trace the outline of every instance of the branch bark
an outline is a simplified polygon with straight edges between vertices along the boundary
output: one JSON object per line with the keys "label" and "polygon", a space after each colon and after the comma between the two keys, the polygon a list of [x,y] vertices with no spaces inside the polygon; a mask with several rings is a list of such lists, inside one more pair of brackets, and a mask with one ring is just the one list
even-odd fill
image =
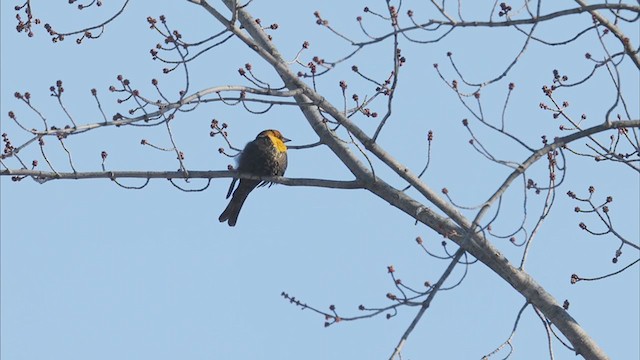
{"label": "branch bark", "polygon": [[[480,232],[476,232],[476,225],[463,216],[452,206],[430,189],[408,169],[388,154],[376,143],[320,95],[310,88],[291,71],[282,57],[256,22],[244,8],[236,9],[233,0],[222,0],[233,13],[237,12],[237,18],[245,31],[228,22],[223,24],[251,49],[255,51],[274,68],[291,91],[302,89],[303,93],[295,96],[296,101],[306,105],[311,100],[342,124],[346,128],[371,152],[412,185],[451,219],[445,218],[406,194],[394,188],[376,176],[357,159],[347,146],[336,137],[326,126],[318,109],[307,106],[300,107],[307,120],[324,143],[334,152],[356,177],[364,183],[367,189],[392,205],[441,234],[451,239],[491,269],[507,282],[537,308],[564,334],[574,347],[576,353],[588,359],[607,359],[606,355],[598,345],[558,303],[554,298],[527,273],[513,266]],[[200,4],[220,21],[220,13],[202,0]]]}
{"label": "branch bark", "polygon": [[612,32],[621,42],[624,48],[625,52],[631,59],[634,63],[639,70],[640,68],[640,55],[631,43],[630,38],[625,35],[618,27],[593,8],[588,5],[585,1],[581,0],[575,0],[581,7],[585,9],[600,23]]}
{"label": "branch bark", "polygon": [[357,189],[365,187],[359,180],[347,181],[306,178],[262,177],[249,174],[241,174],[229,171],[205,171],[189,170],[188,173],[177,171],[111,171],[89,172],[56,172],[25,169],[5,169],[0,172],[0,176],[32,177],[41,182],[52,180],[108,179],[181,179],[185,180],[196,179],[233,178],[252,179],[292,186],[302,186],[321,187],[339,189]]}

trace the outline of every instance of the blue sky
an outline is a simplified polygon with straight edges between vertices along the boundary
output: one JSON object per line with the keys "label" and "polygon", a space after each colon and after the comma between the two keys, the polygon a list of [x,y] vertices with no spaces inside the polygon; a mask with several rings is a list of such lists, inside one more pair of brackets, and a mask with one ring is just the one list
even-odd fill
{"label": "blue sky", "polygon": [[[441,254],[441,237],[365,191],[276,186],[252,192],[234,229],[216,221],[224,206],[229,179],[216,179],[205,192],[180,192],[164,180],[155,180],[142,190],[124,190],[107,180],[53,181],[41,184],[26,180],[16,184],[1,177],[1,356],[5,359],[144,359],[279,358],[284,359],[387,358],[418,309],[405,307],[391,320],[381,317],[323,327],[324,319],[310,311],[302,311],[279,297],[282,290],[324,311],[333,303],[341,316],[358,315],[358,304],[376,308],[390,304],[384,294],[396,291],[385,269],[392,263],[403,282],[419,288],[426,279],[434,283],[448,263],[425,255],[413,240],[420,235],[429,249]],[[15,31],[15,3],[2,3],[0,125],[16,145],[28,139],[5,114],[11,109],[32,128],[42,125],[36,116],[12,96],[15,91],[30,91],[33,101],[53,125],[64,126],[68,121],[47,88],[63,79],[65,104],[78,123],[94,123],[102,119],[89,90],[96,87],[107,115],[128,110],[107,90],[121,73],[141,92],[153,95],[152,78],[174,99],[184,81],[181,73],[162,75],[163,64],[152,61],[148,51],[162,39],[149,28],[145,17],[164,14],[186,39],[199,40],[221,29],[212,17],[188,2],[160,1],[153,4],[133,1],[123,16],[107,27],[102,38],[76,45],[73,37],[54,45],[40,26],[31,40]],[[572,212],[576,204],[565,196],[569,189],[582,196],[592,184],[599,199],[612,195],[611,214],[619,231],[636,244],[640,237],[638,173],[623,167],[568,155],[567,174],[550,215],[533,244],[526,269],[561,302],[569,298],[571,313],[612,359],[639,358],[639,266],[603,281],[569,285],[572,272],[587,277],[608,274],[637,259],[638,252],[626,246],[619,264],[610,263],[619,242],[612,237],[590,237],[577,227],[580,220],[599,228],[595,218]],[[403,68],[392,116],[378,142],[399,160],[418,173],[426,161],[426,133],[435,131],[431,166],[423,179],[434,189],[448,188],[456,202],[470,207],[485,200],[510,171],[489,162],[472,149],[460,120],[471,117],[432,68],[435,62],[450,80],[456,77],[445,56],[448,50],[470,81],[482,81],[500,74],[519,50],[524,36],[504,29],[460,29],[436,45],[418,46],[404,41],[401,46],[408,63]],[[402,358],[481,358],[507,338],[524,299],[479,262],[471,266],[462,286],[439,294],[406,345]],[[537,105],[546,100],[539,88],[551,82],[553,68],[577,81],[594,67],[583,55],[604,56],[593,34],[581,38],[569,47],[547,47],[534,42],[506,79],[482,91],[483,110],[490,121],[499,122],[508,82],[516,83],[506,115],[508,129],[536,148],[542,135],[559,136],[558,122]],[[222,170],[233,161],[217,153],[224,141],[208,136],[211,118],[228,123],[231,140],[240,147],[265,128],[277,128],[297,146],[318,140],[299,110],[291,106],[277,107],[262,115],[252,115],[240,107],[213,103],[179,115],[172,130],[191,170]],[[254,1],[249,9],[264,24],[279,23],[273,39],[285,58],[293,59],[304,40],[311,43],[304,62],[317,55],[331,61],[347,54],[351,46],[315,24],[315,9],[337,29],[364,41],[355,20],[365,4],[382,12],[384,2],[299,3],[285,10],[264,1]],[[103,128],[66,140],[78,171],[100,171],[100,151],[108,151],[108,170],[177,170],[175,155],[140,146],[141,138],[163,147],[171,146],[165,129],[156,128]],[[249,62],[260,78],[278,85],[275,73],[240,42],[232,39],[191,65],[191,91],[227,84],[249,85],[236,71]],[[375,78],[385,78],[390,66],[390,42],[369,47],[317,82],[319,92],[338,105],[343,101],[337,82],[347,80],[349,93],[370,94],[374,89],[350,70],[352,64]],[[609,77],[603,70],[583,86],[557,92],[570,103],[573,116],[587,113],[590,126],[598,124],[614,98]],[[289,152],[287,176],[351,180],[351,173],[324,147]],[[119,5],[111,2],[79,12],[72,6],[33,2],[35,14],[62,32],[92,24],[111,15]],[[547,357],[545,331],[534,311],[527,309],[514,340],[515,360]],[[528,154],[516,145],[470,121],[485,145],[502,160],[523,161]],[[589,15],[582,15],[540,25],[538,36],[559,42],[591,24]],[[496,230],[505,233],[518,226],[522,216],[522,185],[508,191]],[[638,117],[638,74],[627,58],[621,68],[630,114]],[[50,160],[60,171],[70,171],[65,152],[51,138],[45,147]],[[539,216],[544,199],[528,191],[528,228]],[[523,250],[496,238],[493,243],[516,264]],[[464,18],[486,19],[491,8],[466,5]],[[428,4],[405,4],[404,10],[412,6],[418,18],[438,16]],[[367,29],[378,35],[389,30],[387,25],[365,15]],[[397,188],[406,185],[374,161],[378,174]],[[546,183],[546,163],[540,162],[529,175],[541,184]],[[39,159],[41,169],[47,169],[37,146],[22,152],[25,160]],[[374,119],[362,117],[353,120],[370,134],[377,125]],[[575,358],[555,341],[556,360]],[[625,28],[630,36],[637,35],[637,22]],[[383,114],[386,103],[376,102],[371,108]],[[459,265],[451,279],[457,282],[464,269]],[[544,4],[543,13],[552,12],[557,4]],[[183,186],[201,188],[201,180]],[[122,182],[140,186],[139,179]]]}

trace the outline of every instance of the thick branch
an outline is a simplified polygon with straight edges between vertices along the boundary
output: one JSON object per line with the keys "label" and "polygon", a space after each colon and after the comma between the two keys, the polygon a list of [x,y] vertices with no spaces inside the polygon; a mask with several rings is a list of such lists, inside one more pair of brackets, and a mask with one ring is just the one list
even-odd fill
{"label": "thick branch", "polygon": [[588,5],[582,0],[574,0],[583,8],[587,9],[592,16],[600,23],[610,30],[622,43],[626,53],[631,59],[634,63],[639,70],[640,68],[640,56],[637,51],[631,43],[630,38],[623,33],[616,25],[612,23],[595,9]]}
{"label": "thick branch", "polygon": [[[238,19],[251,38],[232,25],[226,24],[235,35],[272,65],[290,90],[303,89],[305,95],[297,95],[295,100],[306,103],[311,99],[340,122],[372,152],[413,185],[450,217],[456,224],[426,207],[419,202],[374,176],[351,152],[344,143],[340,142],[326,127],[319,112],[307,106],[300,107],[308,121],[321,138],[344,163],[356,177],[364,182],[369,190],[396,207],[438,232],[450,238],[494,271],[544,313],[573,344],[577,353],[588,359],[607,359],[606,355],[581,327],[557,302],[552,296],[529,275],[510,264],[508,260],[479,233],[471,233],[472,241],[464,241],[466,232],[475,231],[472,223],[425,185],[409,170],[390,156],[321,96],[311,89],[290,70],[276,49],[250,15],[243,9],[238,9]],[[233,2],[229,0],[222,0],[233,11]]]}

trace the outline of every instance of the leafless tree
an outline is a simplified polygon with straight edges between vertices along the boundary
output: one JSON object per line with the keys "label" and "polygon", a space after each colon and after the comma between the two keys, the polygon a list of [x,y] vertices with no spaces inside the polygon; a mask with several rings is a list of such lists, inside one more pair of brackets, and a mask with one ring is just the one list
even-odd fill
{"label": "leafless tree", "polygon": [[[91,91],[99,116],[98,120],[79,120],[67,109],[62,80],[48,89],[66,116],[67,126],[55,127],[31,100],[31,92],[15,92],[23,109],[9,112],[3,120],[4,151],[0,161],[3,168],[0,174],[18,181],[29,179],[41,183],[53,180],[106,178],[125,188],[143,189],[152,179],[170,179],[172,184],[183,191],[205,190],[212,179],[233,177],[252,178],[256,176],[229,171],[196,171],[186,166],[179,139],[172,132],[173,124],[188,117],[191,110],[210,103],[242,106],[250,113],[263,113],[275,107],[298,107],[319,139],[316,143],[291,147],[295,152],[326,146],[353,174],[352,181],[271,177],[267,179],[284,185],[366,190],[445,238],[441,252],[428,249],[421,238],[415,239],[428,255],[450,262],[437,281],[419,290],[402,283],[392,265],[387,270],[398,291],[386,295],[392,304],[374,308],[361,305],[359,315],[339,315],[333,304],[327,312],[283,292],[282,296],[293,304],[319,313],[328,325],[380,315],[390,317],[405,306],[420,308],[389,358],[399,358],[407,339],[456,267],[466,267],[477,261],[489,268],[524,297],[524,303],[517,314],[511,335],[484,358],[508,351],[522,313],[529,308],[538,315],[548,336],[550,357],[554,358],[552,344],[557,342],[587,359],[606,359],[607,355],[568,312],[568,300],[562,304],[525,270],[529,251],[552,209],[560,190],[576,203],[575,212],[585,216],[578,228],[593,236],[602,236],[615,243],[613,261],[617,263],[624,248],[632,253],[616,271],[592,279],[573,274],[571,282],[599,280],[638,266],[638,239],[627,233],[624,224],[613,224],[610,208],[614,200],[597,192],[594,186],[579,192],[563,182],[568,164],[596,168],[602,164],[614,164],[620,177],[637,177],[640,170],[640,122],[637,98],[627,98],[629,92],[634,95],[640,62],[637,33],[627,33],[625,29],[637,29],[640,5],[620,1],[589,4],[582,0],[552,11],[542,11],[543,0],[488,4],[485,15],[466,11],[461,1],[429,1],[430,16],[410,8],[409,2],[387,0],[371,3],[357,19],[361,33],[346,33],[316,11],[316,24],[351,49],[332,61],[309,55],[311,44],[304,42],[293,59],[286,59],[271,39],[279,25],[266,25],[252,16],[252,2],[189,0],[184,6],[197,6],[212,17],[219,30],[202,40],[185,39],[171,17],[147,18],[148,24],[163,41],[149,51],[154,60],[164,63],[164,74],[184,74],[177,98],[162,88],[160,80],[151,80],[155,93],[140,92],[124,75],[109,90],[119,96],[118,106],[127,106],[126,112],[109,111],[96,90]],[[446,55],[448,64],[430,68],[443,80],[438,90],[449,90],[469,116],[461,122],[469,134],[472,149],[486,158],[487,164],[507,171],[506,175],[477,207],[460,206],[448,189],[437,192],[422,179],[429,169],[434,133],[424,134],[428,144],[423,169],[411,169],[386,150],[378,139],[395,119],[396,94],[409,74],[402,71],[407,62],[425,60],[405,55],[408,47],[425,48],[468,30],[511,31],[521,39],[504,45],[515,52],[496,76],[473,82],[474,74],[463,69],[470,60],[459,59],[451,52]],[[555,133],[543,137],[538,145],[509,123],[508,112],[520,112],[510,104],[511,94],[521,85],[508,81],[533,46],[549,51],[570,46],[587,37],[595,50],[582,56],[592,65],[592,71],[575,80],[555,69],[542,88],[540,110],[555,120]],[[102,171],[85,171],[77,168],[67,144],[80,135],[105,127],[119,127],[121,132],[138,125],[164,128],[172,145],[167,149],[142,139],[142,145],[175,154],[179,171],[119,171],[107,169],[108,152],[101,152]],[[243,43],[273,69],[281,82],[263,80],[250,63],[239,69],[243,85],[216,84],[196,91],[191,84],[191,65],[212,54],[228,41]],[[30,1],[16,7],[18,21],[17,30],[31,37],[43,27],[55,43],[68,39],[79,44],[99,38],[126,10],[130,1],[101,24],[75,31],[60,32],[55,24],[41,24],[37,6]],[[524,193],[522,222],[506,232],[493,229],[503,214],[503,199],[509,189],[520,189]],[[579,88],[597,90],[601,115],[587,123],[586,116],[563,100],[564,94]],[[385,69],[366,70],[354,64],[367,62],[360,54],[373,46],[384,46],[391,64]],[[588,26],[567,28],[559,41],[537,31],[546,24],[564,22],[570,15],[588,19]],[[235,152],[231,127],[221,121],[212,120],[210,135]],[[330,95],[321,92],[329,73],[364,81],[355,94],[348,92],[350,84],[341,80]],[[519,259],[505,257],[494,240],[505,239],[521,250]],[[514,153],[497,150],[488,143],[498,141],[513,146],[521,160],[508,160]],[[184,180],[207,179],[207,185],[200,189],[187,189],[180,185]],[[506,93],[499,104],[480,95],[490,90]],[[65,165],[51,160],[51,152],[62,152],[68,160]],[[605,76],[606,88],[593,89],[595,76]],[[124,178],[143,179],[142,186],[125,185]],[[543,199],[541,208],[531,205],[527,195]],[[102,5],[98,0],[79,5],[80,9]],[[446,244],[453,241],[459,248],[450,252]],[[35,150],[38,160],[26,160]],[[358,119],[369,119],[365,129]],[[488,108],[496,108],[498,115],[490,114]],[[264,110],[256,110],[255,104],[265,106]],[[60,144],[55,149],[48,142]]]}

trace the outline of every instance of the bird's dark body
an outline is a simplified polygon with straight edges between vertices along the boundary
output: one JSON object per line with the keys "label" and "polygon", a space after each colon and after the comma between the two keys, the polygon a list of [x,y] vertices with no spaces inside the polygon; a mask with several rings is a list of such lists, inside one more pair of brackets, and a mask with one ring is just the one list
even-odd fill
{"label": "bird's dark body", "polygon": [[[239,156],[237,172],[261,176],[283,176],[287,166],[287,156],[286,147],[283,142],[289,141],[281,135],[279,131],[273,130],[265,130],[258,135],[255,140],[249,142]],[[240,179],[238,187],[233,191],[234,186],[238,179],[234,177],[227,194],[227,199],[233,193],[232,199],[219,218],[220,222],[228,221],[229,226],[235,226],[241,208],[249,193],[256,187],[266,185],[267,183],[259,180],[245,179]]]}

